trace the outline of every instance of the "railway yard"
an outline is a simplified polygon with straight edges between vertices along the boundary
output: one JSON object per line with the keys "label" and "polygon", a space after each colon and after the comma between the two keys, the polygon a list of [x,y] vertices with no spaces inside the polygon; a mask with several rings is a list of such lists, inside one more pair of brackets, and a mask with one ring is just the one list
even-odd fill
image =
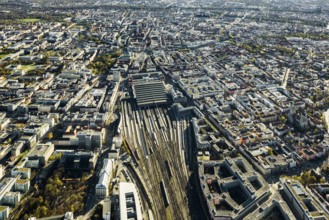
{"label": "railway yard", "polygon": [[142,202],[144,209],[151,209],[155,219],[188,219],[189,215],[188,202],[186,192],[188,183],[189,173],[184,153],[191,144],[189,137],[192,133],[189,116],[181,117],[175,114],[173,110],[165,106],[140,107],[133,101],[129,99],[121,101],[123,121],[122,122],[123,138],[131,154],[134,164],[127,166],[129,171],[135,176],[135,180],[141,193]]}

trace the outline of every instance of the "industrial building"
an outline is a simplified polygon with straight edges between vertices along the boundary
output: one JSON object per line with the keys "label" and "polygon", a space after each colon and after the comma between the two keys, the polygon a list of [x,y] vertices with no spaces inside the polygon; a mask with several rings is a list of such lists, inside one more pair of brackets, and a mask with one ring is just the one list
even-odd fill
{"label": "industrial building", "polygon": [[142,220],[141,206],[136,188],[136,186],[132,183],[124,182],[120,182],[119,187],[119,194],[120,214],[120,219],[123,220],[133,219],[138,220]]}
{"label": "industrial building", "polygon": [[109,192],[108,187],[109,189],[109,184],[112,178],[114,162],[114,160],[110,159],[104,159],[103,164],[103,166],[99,174],[99,178],[98,185],[97,183],[95,188],[96,194],[96,196],[101,197],[103,198],[108,196]]}

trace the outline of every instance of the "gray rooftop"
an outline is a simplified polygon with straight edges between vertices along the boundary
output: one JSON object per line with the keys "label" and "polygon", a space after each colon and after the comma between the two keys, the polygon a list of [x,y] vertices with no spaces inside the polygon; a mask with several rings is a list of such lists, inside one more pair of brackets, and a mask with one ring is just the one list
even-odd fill
{"label": "gray rooftop", "polygon": [[138,106],[142,106],[158,104],[163,104],[167,103],[167,99],[165,90],[164,85],[162,81],[155,81],[151,80],[153,81],[140,81],[134,82],[133,86],[134,96],[136,98]]}

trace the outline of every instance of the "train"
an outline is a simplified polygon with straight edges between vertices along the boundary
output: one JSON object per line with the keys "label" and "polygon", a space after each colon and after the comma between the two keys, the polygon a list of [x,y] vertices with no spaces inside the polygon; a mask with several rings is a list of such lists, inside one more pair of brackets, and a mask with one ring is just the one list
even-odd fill
{"label": "train", "polygon": [[168,160],[165,161],[165,166],[167,170],[169,179],[173,178],[172,177],[172,173],[171,168],[169,164]]}
{"label": "train", "polygon": [[164,203],[165,207],[168,207],[170,203],[168,195],[163,179],[162,179],[160,183],[160,187]]}

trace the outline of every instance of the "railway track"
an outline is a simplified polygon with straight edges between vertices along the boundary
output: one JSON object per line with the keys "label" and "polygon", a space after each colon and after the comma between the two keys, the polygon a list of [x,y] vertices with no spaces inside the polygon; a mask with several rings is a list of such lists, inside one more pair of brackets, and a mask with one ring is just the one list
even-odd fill
{"label": "railway track", "polygon": [[[170,111],[164,107],[148,107],[140,109],[134,103],[122,102],[122,116],[124,117],[123,124],[125,137],[130,146],[131,150],[135,151],[137,155],[141,155],[141,157],[135,158],[139,165],[137,168],[140,175],[144,180],[144,188],[150,196],[149,201],[154,214],[155,219],[189,219],[189,211],[186,204],[186,190],[188,178],[184,162],[181,158],[181,150],[186,148],[185,144],[188,144],[187,132],[182,132],[189,128],[188,119],[179,119]],[[181,134],[185,134],[183,138],[180,137]],[[137,157],[133,153],[132,157]],[[142,184],[141,180],[138,184]]]}

